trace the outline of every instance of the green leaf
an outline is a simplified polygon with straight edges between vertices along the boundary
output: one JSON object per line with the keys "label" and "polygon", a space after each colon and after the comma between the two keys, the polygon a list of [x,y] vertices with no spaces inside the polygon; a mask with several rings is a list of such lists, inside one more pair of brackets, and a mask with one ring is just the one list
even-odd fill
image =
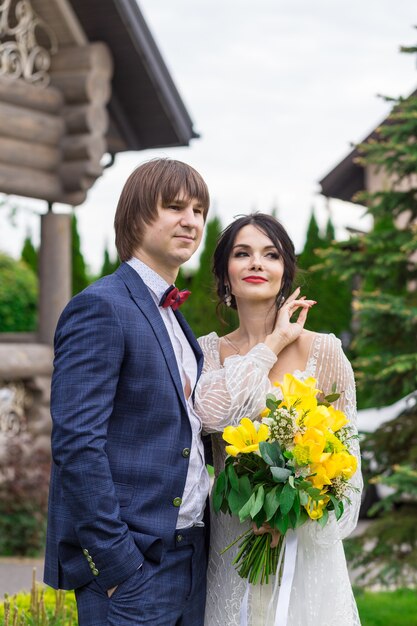
{"label": "green leaf", "polygon": [[244,475],[239,478],[239,491],[243,498],[244,495],[246,499],[247,501],[250,497],[252,490],[250,481],[247,475]]}
{"label": "green leaf", "polygon": [[328,403],[332,403],[338,400],[339,399],[341,394],[339,393],[334,393],[326,396],[325,395],[325,399]]}
{"label": "green leaf", "polygon": [[341,501],[340,501],[334,496],[330,494],[330,499],[333,505],[335,513],[336,519],[337,520],[339,520],[343,512],[343,505]]}
{"label": "green leaf", "polygon": [[287,468],[277,467],[271,467],[270,470],[272,475],[275,482],[284,483],[288,480],[289,476],[292,474],[291,470],[285,469]]}
{"label": "green leaf", "polygon": [[267,520],[270,520],[278,509],[280,502],[280,488],[277,484],[277,486],[273,488],[266,494],[264,506],[265,512],[266,512]]}
{"label": "green leaf", "polygon": [[239,482],[233,463],[229,463],[226,468],[227,476],[233,489],[237,491],[239,491]]}
{"label": "green leaf", "polygon": [[312,499],[317,500],[321,499],[321,490],[313,487],[309,487],[311,488],[306,489],[307,492]]}
{"label": "green leaf", "polygon": [[285,535],[288,529],[289,523],[288,516],[286,515],[282,516],[279,510],[276,515],[276,520],[274,515],[274,522],[273,527],[279,530],[282,535]]}
{"label": "green leaf", "polygon": [[317,520],[317,521],[322,528],[325,526],[328,520],[329,515],[328,514],[328,510],[326,509],[324,509],[323,514],[323,516]]}
{"label": "green leaf", "polygon": [[248,499],[245,495],[243,495],[239,492],[232,488],[229,493],[227,498],[229,506],[231,511],[234,515],[238,515],[240,510],[246,503]]}
{"label": "green leaf", "polygon": [[213,490],[213,507],[216,513],[220,510],[223,500],[227,483],[226,476],[223,470],[218,476],[215,482]]}
{"label": "green leaf", "polygon": [[283,516],[287,514],[293,505],[296,492],[296,490],[291,487],[288,482],[284,486],[280,496],[280,510]]}
{"label": "green leaf", "polygon": [[299,493],[300,502],[303,506],[307,505],[308,501],[308,495],[304,490],[300,490]]}
{"label": "green leaf", "polygon": [[300,527],[302,525],[310,519],[308,515],[308,514],[304,508],[301,508],[297,523],[296,528]]}
{"label": "green leaf", "polygon": [[256,493],[252,493],[249,499],[241,509],[239,512],[239,516],[240,522],[242,522],[248,518],[249,517],[250,517],[252,506],[254,505],[256,497]]}
{"label": "green leaf", "polygon": [[265,494],[264,489],[264,488],[261,484],[258,489],[257,489],[255,501],[252,507],[250,512],[252,519],[254,518],[261,509],[264,503]]}
{"label": "green leaf", "polygon": [[280,445],[276,442],[268,442],[264,441],[259,443],[259,450],[262,457],[266,463],[270,466],[275,466],[282,467],[285,465],[285,461],[283,457]]}

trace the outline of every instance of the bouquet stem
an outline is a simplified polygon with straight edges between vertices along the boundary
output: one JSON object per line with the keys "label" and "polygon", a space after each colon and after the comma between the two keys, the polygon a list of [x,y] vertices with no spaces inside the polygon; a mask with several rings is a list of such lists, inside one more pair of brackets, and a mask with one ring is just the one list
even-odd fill
{"label": "bouquet stem", "polygon": [[223,552],[233,546],[240,539],[244,538],[239,545],[239,550],[232,563],[235,565],[239,576],[248,579],[251,584],[268,584],[270,576],[277,574],[278,560],[282,545],[283,537],[281,536],[277,547],[271,548],[271,542],[272,538],[270,533],[266,533],[262,535],[255,535],[251,529],[242,535],[234,542],[227,547]]}

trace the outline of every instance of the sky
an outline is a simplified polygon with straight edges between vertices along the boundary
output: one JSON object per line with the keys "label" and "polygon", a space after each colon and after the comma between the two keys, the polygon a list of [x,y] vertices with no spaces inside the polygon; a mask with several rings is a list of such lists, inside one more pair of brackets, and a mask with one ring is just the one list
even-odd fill
{"label": "sky", "polygon": [[[218,215],[224,227],[237,215],[255,210],[270,212],[274,208],[293,239],[298,252],[303,247],[307,225],[313,209],[320,225],[324,227],[330,213],[339,238],[346,236],[345,226],[366,229],[371,225],[360,207],[336,201],[327,202],[320,194],[319,181],[361,140],[387,116],[390,106],[376,95],[407,96],[417,87],[416,55],[399,54],[399,45],[416,45],[417,4],[412,0],[234,0],[139,0],[140,7],[190,115],[201,138],[192,141],[189,147],[121,154],[90,191],[86,202],[76,209],[83,253],[91,271],[96,273],[101,265],[105,244],[114,252],[113,217],[118,198],[126,178],[137,165],[150,158],[166,156],[186,161],[199,170],[208,184],[212,198],[211,215]],[[30,232],[35,243],[39,241],[39,212],[45,212],[45,204],[11,196],[0,210],[0,249],[18,257],[26,231]],[[20,206],[12,227],[7,206]]]}

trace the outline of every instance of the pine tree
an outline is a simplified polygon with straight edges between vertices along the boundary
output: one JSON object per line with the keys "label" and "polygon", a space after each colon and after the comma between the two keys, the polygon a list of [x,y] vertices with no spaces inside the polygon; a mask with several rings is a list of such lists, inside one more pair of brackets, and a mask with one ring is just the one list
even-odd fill
{"label": "pine tree", "polygon": [[112,273],[116,270],[119,265],[119,260],[117,256],[113,261],[110,256],[107,245],[106,245],[104,250],[104,254],[103,263],[100,271],[99,278],[108,275]]}
{"label": "pine tree", "polygon": [[73,212],[71,221],[72,243],[72,294],[74,295],[78,293],[88,286],[89,282],[86,269],[86,265],[81,251],[80,240],[76,215]]}
{"label": "pine tree", "polygon": [[21,254],[21,260],[25,262],[32,270],[37,277],[38,273],[38,252],[34,246],[29,232],[28,232],[25,238]]}
{"label": "pine tree", "polygon": [[330,274],[322,265],[321,252],[329,247],[334,239],[334,228],[330,218],[327,223],[325,237],[321,236],[313,209],[307,231],[305,246],[298,259],[298,265],[301,270],[300,281],[303,292],[306,296],[317,301],[317,305],[309,311],[307,325],[308,329],[320,332],[333,332],[345,341],[350,333],[351,315],[351,302],[352,296],[350,286],[339,280],[337,276]]}
{"label": "pine tree", "polygon": [[[357,332],[353,345],[357,356],[354,363],[361,401],[368,406],[389,404],[408,394],[417,390],[417,181],[417,97],[413,96],[396,100],[386,123],[377,129],[375,137],[359,147],[361,166],[375,168],[385,176],[385,183],[381,191],[360,193],[356,199],[364,204],[374,220],[374,226],[369,233],[352,237],[349,241],[328,250],[327,259],[328,266],[338,268],[341,278],[359,277],[360,284],[355,303]],[[361,568],[364,577],[385,584],[417,583],[417,498],[414,473],[409,469],[417,466],[417,412],[415,404],[390,422],[383,425],[365,439],[362,446],[366,457],[372,458],[373,481],[385,482],[395,488],[395,493],[383,503],[384,512],[362,537],[352,540],[353,552],[352,565]]]}

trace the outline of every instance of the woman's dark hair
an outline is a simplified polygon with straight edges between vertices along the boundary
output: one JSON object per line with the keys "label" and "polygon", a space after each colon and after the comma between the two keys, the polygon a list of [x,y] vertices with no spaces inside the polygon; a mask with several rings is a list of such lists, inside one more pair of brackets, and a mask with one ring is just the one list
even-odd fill
{"label": "woman's dark hair", "polygon": [[157,206],[159,200],[164,208],[175,200],[180,191],[189,199],[197,199],[203,207],[204,220],[206,218],[210,202],[209,194],[207,186],[201,175],[193,168],[187,164],[180,161],[167,158],[159,158],[145,162],[134,170],[127,180],[121,193],[116,211],[114,223],[116,238],[116,247],[121,261],[127,261],[132,257],[135,250],[141,243],[145,226],[155,221],[158,215]]}
{"label": "woman's dark hair", "polygon": [[[216,289],[219,300],[223,303],[226,293],[225,284],[229,284],[228,265],[233,246],[238,232],[246,226],[252,225],[265,234],[272,242],[282,257],[284,268],[283,279],[281,289],[277,297],[277,307],[290,295],[296,271],[296,257],[293,243],[288,234],[280,222],[272,216],[261,213],[254,213],[238,218],[223,230],[218,240],[213,259],[213,271],[216,281]],[[236,309],[236,302],[232,293],[231,307]]]}

